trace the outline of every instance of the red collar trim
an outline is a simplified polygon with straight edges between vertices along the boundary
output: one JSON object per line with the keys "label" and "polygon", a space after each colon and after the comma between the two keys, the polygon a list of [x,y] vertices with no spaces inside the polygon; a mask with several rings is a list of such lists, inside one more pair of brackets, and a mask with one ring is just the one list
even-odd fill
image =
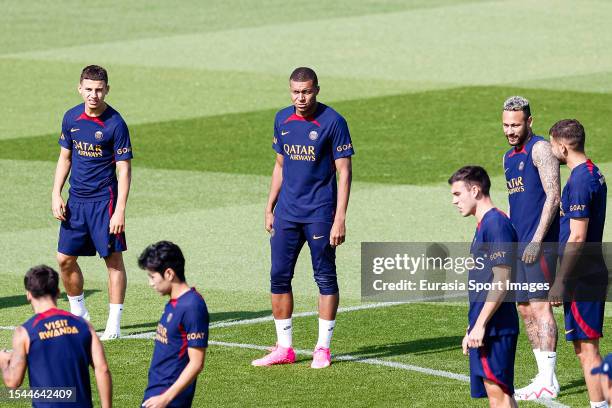
{"label": "red collar trim", "polygon": [[294,113],[286,119],[283,123],[285,124],[292,121],[296,121],[309,122],[314,124],[319,127],[321,127],[320,123],[313,117],[306,117],[298,116],[298,115]]}
{"label": "red collar trim", "polygon": [[105,127],[104,122],[99,118],[101,117],[93,117],[89,116],[84,112],[75,120],[87,120],[95,123],[102,127]]}
{"label": "red collar trim", "polygon": [[72,314],[66,311],[55,308],[52,308],[42,313],[38,314],[33,323],[33,327],[37,325],[40,321],[45,319],[56,315],[65,316],[72,316]]}

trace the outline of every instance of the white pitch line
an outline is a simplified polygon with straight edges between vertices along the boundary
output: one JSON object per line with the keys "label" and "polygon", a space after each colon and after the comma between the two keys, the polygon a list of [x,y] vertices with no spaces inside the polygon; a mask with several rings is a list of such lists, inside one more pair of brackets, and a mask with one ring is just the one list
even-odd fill
{"label": "white pitch line", "polygon": [[[214,323],[210,324],[210,328],[217,328],[234,326],[239,325],[255,324],[274,320],[273,315],[256,318],[224,322]],[[378,303],[373,303],[369,304],[338,308],[337,313],[349,312],[368,309],[389,307],[409,303],[407,302],[382,302]],[[318,311],[295,313],[291,317],[305,317],[318,315]]]}
{"label": "white pitch line", "polygon": [[[413,303],[419,303],[456,297],[467,296],[467,293],[454,294],[456,295],[430,297],[412,301],[394,302],[381,302],[338,308],[337,313],[341,313],[378,308],[382,308]],[[210,324],[209,328],[220,328],[241,325],[255,324],[274,320],[273,315],[266,316],[257,318],[215,323]],[[291,317],[306,317],[318,315],[318,311],[313,311],[309,312],[294,313]]]}
{"label": "white pitch line", "polygon": [[[274,320],[272,315],[256,318],[239,320],[224,322],[212,323],[209,325],[209,329],[254,324],[271,321]],[[381,303],[376,303],[339,308],[337,313],[349,312],[368,309],[383,308],[398,305],[405,304],[408,302],[379,302]],[[142,333],[132,334],[121,336],[121,339],[147,339],[154,338],[156,332],[144,332]],[[296,313],[292,315],[293,318],[313,316],[318,315],[318,311],[313,311],[307,312]]]}

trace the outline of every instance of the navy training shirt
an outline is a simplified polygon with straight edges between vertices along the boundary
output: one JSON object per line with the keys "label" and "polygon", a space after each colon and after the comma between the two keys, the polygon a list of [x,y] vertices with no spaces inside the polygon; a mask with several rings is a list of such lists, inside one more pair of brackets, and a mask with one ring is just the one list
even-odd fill
{"label": "navy training shirt", "polygon": [[[148,376],[148,384],[144,394],[143,402],[149,398],[161,394],[174,384],[189,362],[188,347],[197,347],[206,348],[208,344],[208,336],[209,316],[206,304],[202,296],[197,292],[195,288],[191,288],[176,299],[171,299],[166,305],[157,327],[153,354]],[[167,406],[170,407],[190,407],[194,396],[197,378]]]}
{"label": "navy training shirt", "polygon": [[[510,281],[515,272],[515,244],[517,240],[517,235],[509,218],[502,212],[496,208],[491,208],[483,217],[477,227],[471,247],[471,254],[474,259],[479,258],[484,259],[482,268],[478,269],[474,268],[469,271],[468,280],[483,283],[493,282],[493,266],[505,265],[510,266],[512,271]],[[496,311],[487,324],[484,336],[496,336],[518,334],[519,330],[518,321],[518,316],[514,302],[504,301]],[[484,305],[483,301],[486,299],[486,292],[474,295],[479,301],[473,301],[472,292],[470,296],[470,305],[468,315],[469,327],[468,332],[474,326]]]}
{"label": "navy training shirt", "polygon": [[[546,197],[537,167],[533,163],[532,153],[533,147],[536,143],[545,139],[534,134],[520,150],[512,148],[505,153],[504,160],[504,168],[507,184],[510,213],[510,218],[518,236],[519,242],[527,243],[531,242],[539,224]],[[543,241],[548,242],[558,242],[559,230],[559,217],[555,216]]]}
{"label": "navy training shirt", "polygon": [[566,243],[570,235],[570,218],[589,218],[587,233],[586,242],[602,242],[606,213],[607,187],[604,177],[597,166],[593,164],[592,160],[588,160],[573,169],[563,189],[561,200],[561,226],[560,243]]}
{"label": "navy training shirt", "polygon": [[331,108],[319,102],[313,117],[306,118],[296,115],[294,105],[283,109],[276,114],[274,125],[273,149],[284,157],[281,189],[274,213],[280,218],[295,222],[332,222],[335,215],[337,199],[337,189],[335,159],[353,156],[354,152],[348,126],[345,119]]}
{"label": "navy training shirt", "polygon": [[92,363],[91,350],[92,337],[88,325],[85,320],[70,313],[56,308],[52,308],[31,318],[22,325],[28,333],[30,344],[27,359],[29,382],[30,387],[75,387],[76,399],[74,403],[51,403],[33,402],[33,407],[56,408],[70,406],[76,406],[85,408],[92,407],[92,402],[89,367]]}
{"label": "navy training shirt", "polygon": [[80,104],[65,112],[62,124],[62,130],[59,140],[59,145],[71,151],[72,162],[70,177],[70,200],[79,202],[108,200],[114,190],[115,196],[117,191],[116,161],[129,160],[133,157],[129,132],[125,122],[118,112],[108,105],[105,111],[98,117],[91,117],[86,114],[84,104]]}

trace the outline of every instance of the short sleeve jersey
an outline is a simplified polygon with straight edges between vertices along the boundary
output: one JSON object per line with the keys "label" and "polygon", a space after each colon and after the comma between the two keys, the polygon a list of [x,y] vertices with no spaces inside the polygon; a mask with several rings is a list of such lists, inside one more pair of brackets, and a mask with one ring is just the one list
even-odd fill
{"label": "short sleeve jersey", "polygon": [[[513,273],[515,269],[515,256],[517,235],[511,222],[505,214],[496,208],[491,208],[483,217],[477,227],[471,247],[471,254],[474,259],[481,258],[483,266],[469,270],[469,280],[484,283],[489,283],[493,281],[493,267],[501,265],[511,266]],[[504,301],[499,307],[489,321],[486,328],[485,335],[490,336],[510,335],[519,333],[518,316],[514,302]],[[470,332],[482,310],[487,293],[481,292],[477,294],[470,293],[470,305],[468,315]]]}
{"label": "short sleeve jersey", "polygon": [[604,177],[599,169],[590,159],[573,169],[563,190],[561,200],[561,230],[560,243],[566,243],[570,235],[570,220],[573,218],[589,218],[587,233],[586,242],[602,242],[606,213],[606,208],[607,186]]}
{"label": "short sleeve jersey", "polygon": [[[30,387],[65,387],[74,388],[76,400],[74,406],[87,408],[92,406],[92,402],[89,367],[92,362],[91,351],[91,345],[92,339],[88,324],[83,319],[63,310],[52,308],[43,313],[37,314],[22,325],[28,333],[30,345],[27,360],[29,381]],[[42,403],[34,402],[32,406],[49,408],[64,407],[73,404],[67,403]]]}
{"label": "short sleeve jersey", "polygon": [[83,103],[69,110],[64,115],[59,143],[64,148],[71,150],[72,163],[70,178],[70,199],[74,201],[101,201],[109,199],[110,194],[109,189],[116,191],[117,185],[116,168],[115,161],[130,160],[133,156],[129,132],[125,122],[118,112],[110,106],[98,117],[90,117],[85,112]]}
{"label": "short sleeve jersey", "polygon": [[[156,330],[154,350],[148,376],[148,382],[143,401],[153,396],[159,395],[166,391],[178,378],[189,362],[188,347],[206,348],[208,344],[208,337],[209,315],[205,301],[194,287],[175,299],[171,299],[166,305]],[[178,407],[191,406],[191,402],[195,393],[196,380],[173,400],[169,407]]]}
{"label": "short sleeve jersey", "polygon": [[[525,243],[531,242],[539,224],[546,197],[541,181],[538,169],[533,162],[532,152],[535,144],[545,139],[541,136],[533,135],[527,143],[519,150],[513,148],[506,152],[504,158],[504,168],[509,198],[510,218],[517,232],[519,241]],[[543,242],[558,242],[559,230],[559,218],[555,217],[545,237]]]}
{"label": "short sleeve jersey", "polygon": [[337,199],[337,189],[335,159],[353,156],[354,151],[347,123],[343,117],[331,108],[319,102],[316,111],[312,117],[306,118],[296,115],[293,105],[276,113],[274,125],[273,149],[284,157],[281,188],[275,211],[276,216],[289,221],[300,222],[332,222],[334,217]]}

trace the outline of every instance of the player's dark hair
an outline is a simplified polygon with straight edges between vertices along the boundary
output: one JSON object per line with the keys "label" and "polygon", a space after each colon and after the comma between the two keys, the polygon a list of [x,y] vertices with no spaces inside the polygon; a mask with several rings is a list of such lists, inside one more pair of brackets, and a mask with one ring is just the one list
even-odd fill
{"label": "player's dark hair", "polygon": [[316,74],[314,70],[310,68],[306,67],[299,67],[294,70],[290,76],[290,81],[298,82],[302,82],[313,81],[313,85],[318,88],[318,79]]}
{"label": "player's dark hair", "polygon": [[475,185],[479,186],[483,195],[489,196],[490,188],[491,184],[490,179],[486,171],[483,167],[477,166],[464,166],[458,170],[449,178],[448,182],[451,186],[455,182],[462,181],[471,187],[471,186]]}
{"label": "player's dark hair", "polygon": [[90,65],[85,67],[82,71],[80,78],[80,82],[86,79],[97,81],[103,81],[108,85],[108,78],[107,71],[103,67],[96,65]]}
{"label": "player's dark hair", "polygon": [[50,296],[55,299],[59,294],[59,275],[54,269],[46,265],[38,265],[29,269],[25,275],[24,280],[24,285],[26,290],[29,291],[34,298],[40,298],[46,296]]}
{"label": "player's dark hair", "polygon": [[583,152],[585,143],[585,130],[581,123],[575,119],[565,119],[559,121],[552,126],[549,131],[549,135],[556,139],[560,139],[571,146],[573,150]]}
{"label": "player's dark hair", "polygon": [[185,261],[181,249],[175,244],[169,241],[160,241],[150,245],[144,249],[138,259],[138,264],[141,269],[156,272],[162,274],[169,268],[173,270],[180,281],[184,283],[185,279],[184,267]]}

